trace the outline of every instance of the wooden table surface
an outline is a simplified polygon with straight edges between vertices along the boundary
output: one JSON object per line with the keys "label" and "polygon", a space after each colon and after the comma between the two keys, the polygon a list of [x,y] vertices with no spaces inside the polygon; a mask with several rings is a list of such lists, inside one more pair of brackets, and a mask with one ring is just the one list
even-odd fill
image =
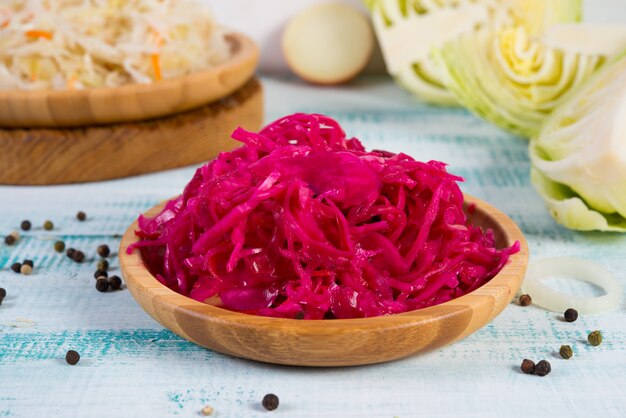
{"label": "wooden table surface", "polygon": [[[616,312],[582,317],[575,323],[562,322],[557,315],[535,307],[510,306],[488,326],[458,343],[426,354],[376,366],[318,369],[282,367],[231,358],[196,346],[162,328],[140,309],[127,290],[99,293],[94,289],[95,248],[103,242],[116,249],[120,235],[140,212],[181,191],[194,172],[194,167],[103,183],[46,187],[0,187],[0,232],[4,236],[28,218],[34,225],[13,248],[0,243],[0,285],[9,293],[0,307],[0,417],[197,417],[203,405],[212,405],[215,417],[403,417],[465,416],[486,417],[573,416],[626,417],[626,313],[624,300]],[[325,113],[338,119],[349,134],[361,138],[367,147],[402,151],[422,160],[439,159],[450,163],[450,171],[466,178],[463,190],[500,208],[518,223],[529,241],[531,259],[563,255],[594,259],[611,271],[623,285],[626,281],[626,235],[571,232],[555,224],[529,182],[527,143],[493,128],[460,109],[440,109],[419,104],[385,78],[368,78],[342,88],[313,88],[290,78],[265,78],[267,121],[297,111]],[[548,359],[553,372],[544,378],[520,373],[519,368],[522,358]],[[56,238],[86,253],[88,261],[79,265],[51,249]],[[12,262],[32,258],[36,268],[31,276],[16,275],[9,268]],[[280,408],[270,413],[260,408],[261,397],[270,392],[280,396]],[[605,342],[597,348],[585,343],[586,333],[597,328],[603,331]],[[76,367],[65,364],[64,355],[69,348],[79,351],[82,358]],[[575,357],[565,361],[557,356],[561,344],[572,344]],[[556,281],[555,286],[593,294],[597,289]],[[40,226],[48,218],[55,223],[55,230],[45,232]],[[88,221],[78,222],[74,215],[80,210],[87,212]],[[120,274],[116,257],[112,257],[112,274]]]}

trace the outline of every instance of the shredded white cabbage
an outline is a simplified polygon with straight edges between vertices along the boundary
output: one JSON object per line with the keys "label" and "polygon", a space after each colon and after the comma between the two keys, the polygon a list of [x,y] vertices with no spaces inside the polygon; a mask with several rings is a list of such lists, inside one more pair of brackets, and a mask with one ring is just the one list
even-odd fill
{"label": "shredded white cabbage", "polygon": [[187,74],[212,67],[224,61],[231,54],[223,29],[216,25],[212,13],[202,0],[3,0],[0,4],[0,90],[83,89],[97,87],[113,87],[134,83],[148,83]]}

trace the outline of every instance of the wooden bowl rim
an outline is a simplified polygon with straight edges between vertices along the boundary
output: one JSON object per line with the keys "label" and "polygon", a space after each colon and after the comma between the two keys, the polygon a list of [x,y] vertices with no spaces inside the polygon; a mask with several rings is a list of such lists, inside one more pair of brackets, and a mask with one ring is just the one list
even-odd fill
{"label": "wooden bowl rim", "polygon": [[[131,224],[122,237],[119,250],[119,260],[127,285],[159,297],[159,303],[164,305],[170,310],[183,310],[186,314],[207,319],[216,322],[224,322],[233,327],[254,328],[265,328],[269,330],[275,327],[288,325],[296,329],[300,335],[313,334],[317,335],[332,334],[339,329],[345,332],[346,326],[355,331],[377,328],[390,328],[390,321],[394,321],[392,327],[412,327],[418,324],[439,320],[458,314],[460,310],[465,310],[477,304],[476,298],[480,298],[485,304],[489,302],[490,296],[495,296],[501,292],[503,288],[509,288],[511,276],[517,279],[517,287],[521,285],[528,262],[528,248],[527,243],[520,229],[508,216],[491,205],[468,194],[464,194],[465,207],[473,204],[477,213],[483,212],[487,215],[496,215],[500,221],[499,225],[503,232],[507,247],[516,241],[520,241],[520,251],[510,257],[509,261],[497,275],[484,285],[467,294],[443,303],[425,308],[392,315],[364,318],[321,320],[302,320],[261,316],[236,312],[203,303],[173,291],[161,283],[145,268],[138,250],[134,250],[131,254],[127,254],[128,246],[137,241],[135,234],[138,225],[136,221]],[[154,215],[164,206],[164,202],[148,210],[145,215],[149,216]],[[137,275],[135,271],[142,271]]]}
{"label": "wooden bowl rim", "polygon": [[[129,97],[138,96],[160,91],[166,92],[183,84],[193,84],[215,74],[219,74],[232,68],[236,68],[251,60],[255,62],[258,61],[259,51],[257,46],[251,38],[241,32],[230,31],[223,34],[227,39],[234,43],[232,56],[223,62],[213,67],[185,75],[164,79],[147,84],[139,84],[135,83],[122,85],[117,87],[104,87],[88,88],[80,90],[38,90],[34,91],[14,90],[8,90],[0,91],[0,107],[5,102],[20,100],[31,103],[36,102],[46,102],[53,105],[57,102],[60,106],[72,101],[83,102],[88,99],[94,100],[109,99],[113,97],[117,100],[122,100]],[[212,98],[207,103],[220,99],[240,87],[239,85],[232,85],[224,95]],[[67,125],[63,124],[58,127],[86,126],[85,124],[75,125]],[[48,125],[36,124],[36,128]],[[152,118],[148,117],[135,120],[137,121]],[[132,119],[125,122],[136,121]],[[98,125],[102,123],[94,121]]]}

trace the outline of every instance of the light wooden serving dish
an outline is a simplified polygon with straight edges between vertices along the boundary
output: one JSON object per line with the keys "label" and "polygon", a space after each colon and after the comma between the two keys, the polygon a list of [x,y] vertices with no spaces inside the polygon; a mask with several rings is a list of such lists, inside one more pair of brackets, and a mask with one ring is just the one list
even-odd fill
{"label": "light wooden serving dish", "polygon": [[222,99],[189,111],[157,119],[108,125],[77,128],[0,129],[0,184],[25,185],[41,185],[106,180],[174,168],[202,162],[212,158],[220,152],[234,148],[238,143],[230,138],[231,133],[239,126],[255,131],[259,129],[263,121],[263,96],[261,84],[253,77],[237,90]]}
{"label": "light wooden serving dish", "polygon": [[[137,228],[136,222],[129,227],[122,239],[119,251],[120,263],[127,286],[136,300],[146,312],[165,327],[187,340],[222,353],[263,362],[302,366],[348,366],[385,362],[440,347],[463,338],[479,329],[496,317],[510,302],[521,285],[528,263],[528,247],[518,226],[504,214],[486,203],[466,195],[466,204],[476,204],[475,211],[468,216],[474,224],[493,229],[498,247],[508,246],[519,240],[522,250],[513,256],[497,276],[480,288],[464,296],[436,306],[396,315],[363,319],[331,320],[303,320],[271,318],[237,313],[196,301],[174,292],[157,281],[144,266],[138,251],[127,255],[127,247],[137,240],[134,233]],[[163,206],[159,205],[146,213],[154,216]]]}
{"label": "light wooden serving dish", "polygon": [[231,46],[232,56],[229,60],[211,69],[176,78],[168,79],[145,85],[134,84],[111,88],[100,88],[66,91],[0,91],[0,127],[70,127],[119,123],[149,119],[182,112],[214,101],[230,94],[241,87],[253,75],[259,56],[258,48],[251,39],[239,33],[232,33],[226,36]]}

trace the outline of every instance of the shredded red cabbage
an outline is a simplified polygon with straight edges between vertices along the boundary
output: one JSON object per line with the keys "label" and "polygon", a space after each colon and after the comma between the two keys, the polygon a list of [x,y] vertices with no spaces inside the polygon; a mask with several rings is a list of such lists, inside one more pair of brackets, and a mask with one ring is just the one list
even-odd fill
{"label": "shredded red cabbage", "polygon": [[146,265],[160,282],[183,295],[245,313],[278,317],[312,319],[369,317],[399,313],[438,304],[471,292],[497,274],[511,255],[519,250],[519,243],[501,250],[496,249],[493,233],[468,224],[463,208],[463,196],[456,182],[463,180],[446,172],[445,164],[435,161],[419,162],[407,155],[380,151],[367,152],[357,138],[348,139],[337,122],[326,116],[313,114],[295,114],[275,121],[256,134],[239,128],[231,136],[245,145],[233,151],[222,153],[214,160],[199,168],[181,196],[168,202],[160,214],[153,218],[139,217],[138,243],[128,250],[139,248]]}

